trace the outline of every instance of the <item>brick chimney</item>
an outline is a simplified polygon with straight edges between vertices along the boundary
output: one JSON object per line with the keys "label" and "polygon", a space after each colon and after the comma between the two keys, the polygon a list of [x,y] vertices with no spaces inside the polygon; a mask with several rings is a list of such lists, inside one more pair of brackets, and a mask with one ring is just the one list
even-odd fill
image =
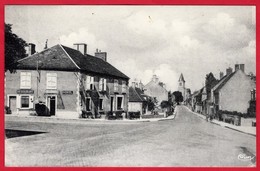
{"label": "brick chimney", "polygon": [[136,82],[134,80],[132,83],[132,87],[135,88],[136,86]]}
{"label": "brick chimney", "polygon": [[87,55],[87,44],[83,43],[74,43],[76,44],[72,44],[74,45],[74,49],[78,50],[79,51],[84,55]]}
{"label": "brick chimney", "polygon": [[144,86],[142,82],[140,81],[139,83],[139,87],[142,91]]}
{"label": "brick chimney", "polygon": [[96,49],[95,56],[96,57],[101,59],[105,61],[107,61],[107,52],[101,52],[101,50]]}
{"label": "brick chimney", "polygon": [[222,72],[220,72],[220,78],[221,80],[224,76],[224,73]]}
{"label": "brick chimney", "polygon": [[153,82],[157,83],[159,80],[157,76],[155,75],[153,75],[152,80]]}
{"label": "brick chimney", "polygon": [[244,73],[245,71],[245,64],[240,64],[240,71],[241,69]]}
{"label": "brick chimney", "polygon": [[28,56],[32,55],[36,52],[35,49],[36,45],[32,43],[29,43],[27,47],[26,48],[26,52]]}
{"label": "brick chimney", "polygon": [[226,69],[226,75],[228,75],[232,73],[233,71],[234,70],[230,67]]}
{"label": "brick chimney", "polygon": [[235,71],[239,70],[240,69],[240,65],[239,64],[235,64]]}

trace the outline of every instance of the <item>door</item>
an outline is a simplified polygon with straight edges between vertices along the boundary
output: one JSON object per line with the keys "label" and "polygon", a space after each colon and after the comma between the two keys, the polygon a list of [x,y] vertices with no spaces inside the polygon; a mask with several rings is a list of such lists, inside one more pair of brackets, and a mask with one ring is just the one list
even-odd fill
{"label": "door", "polygon": [[48,108],[49,106],[50,115],[55,115],[56,113],[56,96],[48,96]]}
{"label": "door", "polygon": [[111,97],[110,112],[111,111],[113,111],[114,107],[114,97]]}
{"label": "door", "polygon": [[16,113],[17,109],[17,105],[16,96],[9,96],[9,105],[11,112],[12,113]]}

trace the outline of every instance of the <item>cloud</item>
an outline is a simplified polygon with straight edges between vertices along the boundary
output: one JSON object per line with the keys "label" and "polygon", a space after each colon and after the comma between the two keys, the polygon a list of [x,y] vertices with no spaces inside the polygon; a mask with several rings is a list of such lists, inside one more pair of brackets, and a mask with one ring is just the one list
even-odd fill
{"label": "cloud", "polygon": [[87,49],[88,53],[94,53],[96,48],[101,49],[105,49],[107,46],[105,42],[101,40],[97,40],[96,36],[92,33],[86,28],[81,28],[76,32],[71,32],[70,34],[66,35],[64,35],[60,36],[60,40],[61,44],[71,47],[73,47],[73,44],[76,43],[85,43],[88,45]]}
{"label": "cloud", "polygon": [[140,81],[144,84],[146,84],[150,81],[151,81],[153,75],[155,74],[160,78],[158,79],[166,84],[166,88],[168,91],[171,90],[177,90],[177,88],[179,73],[178,73],[168,64],[161,64],[154,68],[154,70],[150,69],[140,68],[140,66],[138,64],[139,62],[135,60],[131,59],[128,59],[124,61],[117,61],[113,62],[114,66],[117,67],[117,68],[128,76],[130,77],[130,83],[133,81]]}
{"label": "cloud", "polygon": [[228,14],[224,13],[218,13],[215,17],[211,19],[206,23],[202,26],[202,31],[200,35],[200,38],[204,39],[204,41],[208,41],[208,43],[210,43],[214,46],[221,48],[228,49],[232,48],[235,49],[242,48],[246,46],[248,41],[250,41],[252,34],[246,25],[240,23],[233,18]]}

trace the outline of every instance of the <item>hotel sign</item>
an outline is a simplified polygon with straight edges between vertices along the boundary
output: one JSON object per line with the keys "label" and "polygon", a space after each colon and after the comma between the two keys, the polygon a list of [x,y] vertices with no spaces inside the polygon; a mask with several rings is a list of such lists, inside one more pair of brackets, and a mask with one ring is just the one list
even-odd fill
{"label": "hotel sign", "polygon": [[62,94],[65,95],[72,95],[73,93],[73,91],[64,90],[63,92],[62,90]]}
{"label": "hotel sign", "polygon": [[34,90],[28,89],[18,89],[17,92],[17,94],[34,94]]}

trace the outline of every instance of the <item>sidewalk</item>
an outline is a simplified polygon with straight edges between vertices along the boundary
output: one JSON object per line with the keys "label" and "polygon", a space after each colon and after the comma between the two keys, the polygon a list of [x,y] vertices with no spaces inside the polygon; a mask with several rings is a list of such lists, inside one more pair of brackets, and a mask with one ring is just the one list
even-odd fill
{"label": "sidewalk", "polygon": [[175,112],[174,114],[169,116],[166,118],[157,118],[141,119],[137,119],[129,120],[131,119],[115,120],[109,120],[104,118],[96,119],[78,118],[65,118],[56,116],[46,117],[39,116],[21,115],[11,115],[5,114],[5,119],[6,121],[10,120],[14,120],[14,118],[18,118],[22,119],[23,117],[26,121],[45,122],[86,122],[88,123],[93,122],[97,122],[116,123],[124,123],[129,122],[127,123],[136,122],[154,122],[167,120],[171,120],[175,118]]}
{"label": "sidewalk", "polygon": [[[223,122],[222,122],[214,119],[210,122],[216,124],[220,126],[234,130],[240,132],[255,136],[256,136],[256,127],[244,126],[238,126]],[[185,106],[190,112],[205,120],[206,120],[206,117],[204,115],[200,114],[197,113],[192,111],[187,107]]]}

